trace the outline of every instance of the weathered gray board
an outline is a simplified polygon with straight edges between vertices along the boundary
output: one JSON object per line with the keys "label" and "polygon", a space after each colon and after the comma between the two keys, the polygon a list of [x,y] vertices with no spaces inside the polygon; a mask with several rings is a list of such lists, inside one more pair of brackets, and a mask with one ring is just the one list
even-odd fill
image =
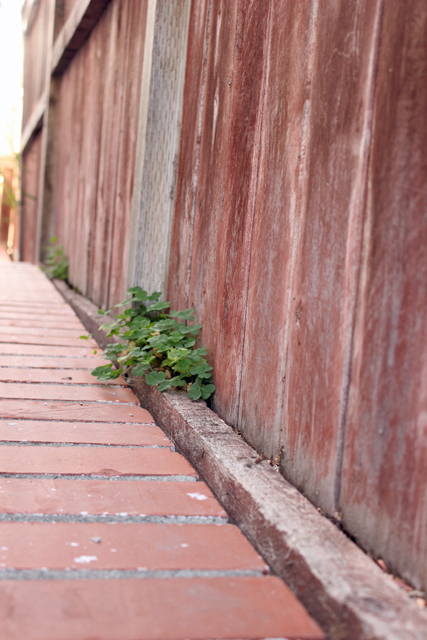
{"label": "weathered gray board", "polygon": [[179,149],[189,21],[191,2],[187,0],[151,0],[148,11],[146,42],[148,46],[153,42],[150,56],[144,57],[144,62],[137,157],[136,162],[135,187],[133,201],[129,261],[128,285],[139,285],[150,292],[166,290],[169,262],[170,241],[174,209],[176,173]]}

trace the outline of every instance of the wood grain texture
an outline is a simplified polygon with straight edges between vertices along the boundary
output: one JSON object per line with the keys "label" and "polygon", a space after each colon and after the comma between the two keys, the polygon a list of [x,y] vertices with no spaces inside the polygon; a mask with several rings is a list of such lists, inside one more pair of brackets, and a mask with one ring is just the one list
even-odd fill
{"label": "wood grain texture", "polygon": [[214,352],[215,364],[215,383],[217,391],[214,402],[215,410],[233,424],[237,423],[244,335],[247,316],[247,298],[259,162],[266,66],[268,51],[268,30],[270,9],[261,2],[239,2],[237,17],[228,148],[227,153],[225,186],[221,233],[219,239],[218,296],[215,324],[222,329],[217,334]]}
{"label": "wood grain texture", "polygon": [[192,243],[191,266],[188,283],[188,305],[196,309],[197,321],[201,322],[203,327],[198,340],[199,345],[206,345],[209,350],[208,358],[211,365],[215,365],[216,318],[220,256],[219,240],[222,226],[223,203],[229,133],[230,113],[237,10],[237,3],[220,0],[212,3],[210,17],[209,44],[206,67],[206,83],[204,93],[203,117],[201,131],[200,160]]}
{"label": "wood grain texture", "polygon": [[[120,144],[117,173],[117,184],[114,208],[114,216],[109,258],[109,293],[107,303],[108,307],[124,299],[127,286],[126,275],[128,268],[132,202],[134,186],[134,167],[136,159],[136,153],[139,107],[142,77],[142,63],[144,56],[144,39],[140,33],[145,34],[148,2],[129,3],[127,46],[125,71],[123,79],[123,107],[121,119]],[[134,25],[140,25],[137,30]]]}
{"label": "wood grain texture", "polygon": [[25,53],[23,75],[23,83],[24,95],[22,124],[23,130],[29,120],[33,111],[45,90],[47,78],[46,73],[46,64],[48,52],[49,40],[48,36],[49,24],[49,8],[50,0],[40,0],[38,8],[29,26],[30,27],[24,34],[24,49]]}
{"label": "wood grain texture", "polygon": [[37,211],[40,177],[39,173],[40,169],[43,131],[39,131],[34,137],[31,144],[27,145],[26,151],[22,158],[22,199],[21,220],[20,225],[21,229],[20,248],[20,254],[21,260],[32,262],[36,262],[36,247],[34,243],[37,227]]}
{"label": "wood grain texture", "polygon": [[51,67],[53,75],[59,75],[64,72],[77,52],[83,45],[100,18],[107,5],[110,0],[78,0],[73,3],[72,8],[68,2],[61,21],[63,25],[57,36],[53,47]]}
{"label": "wood grain texture", "polygon": [[70,261],[70,280],[81,292],[90,297],[100,306],[108,306],[122,299],[126,283],[127,257],[136,147],[136,137],[140,92],[140,81],[144,48],[144,39],[147,2],[131,3],[116,0],[111,2],[86,43],[76,56],[63,76],[61,91],[60,139],[58,151],[58,177],[56,201],[56,222],[58,235],[65,244]]}
{"label": "wood grain texture", "polygon": [[282,467],[288,478],[307,495],[329,513],[336,510],[336,478],[341,473],[340,462],[345,416],[363,228],[364,192],[367,172],[370,129],[380,8],[381,2],[358,0],[358,3],[336,2],[319,10],[314,25],[313,57],[306,145],[301,190],[301,205],[293,259],[290,306],[287,311],[286,380],[284,403],[283,438],[284,453]]}
{"label": "wood grain texture", "polygon": [[271,25],[268,42],[269,50],[262,125],[260,162],[256,198],[247,307],[238,425],[248,440],[269,457],[275,458],[279,450],[284,417],[282,402],[285,381],[286,327],[289,303],[290,280],[293,252],[294,229],[300,212],[301,152],[305,108],[308,102],[308,72],[313,16],[312,3],[299,3],[277,2],[272,5]]}
{"label": "wood grain texture", "polygon": [[396,3],[385,3],[383,30],[379,60],[371,161],[369,170],[367,210],[359,309],[356,333],[342,484],[341,503],[345,525],[361,544],[383,558],[387,565],[419,588],[427,589],[427,392],[427,222],[426,211],[427,193],[426,128],[427,98],[427,8],[422,1]]}
{"label": "wood grain texture", "polygon": [[43,92],[42,96],[38,100],[27,120],[25,127],[22,132],[21,137],[21,153],[24,153],[28,144],[40,128],[42,126],[44,113],[46,108],[47,100],[46,92]]}
{"label": "wood grain texture", "polygon": [[185,83],[178,170],[176,185],[175,208],[172,231],[169,266],[168,297],[174,309],[186,308],[188,299],[188,277],[191,254],[195,201],[197,190],[198,168],[197,156],[200,148],[200,139],[198,139],[198,125],[201,119],[204,76],[204,65],[206,50],[207,27],[210,5],[209,0],[193,2],[191,8],[188,40],[187,61],[185,76]]}

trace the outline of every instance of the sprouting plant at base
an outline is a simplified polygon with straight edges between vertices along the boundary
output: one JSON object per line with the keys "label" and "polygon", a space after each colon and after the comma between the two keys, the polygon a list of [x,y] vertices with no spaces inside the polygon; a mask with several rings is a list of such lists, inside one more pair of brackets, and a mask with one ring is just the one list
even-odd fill
{"label": "sprouting plant at base", "polygon": [[[100,382],[115,379],[122,375],[130,377],[145,377],[145,382],[149,385],[158,387],[161,392],[171,388],[184,388],[192,400],[207,399],[216,391],[211,376],[212,368],[205,359],[207,352],[206,347],[194,349],[197,335],[201,328],[200,324],[187,325],[194,320],[194,309],[166,312],[171,303],[158,301],[161,293],[156,292],[149,296],[141,287],[132,287],[127,292],[131,297],[106,312],[98,311],[103,315],[111,313],[114,308],[127,306],[131,303],[136,303],[137,308],[128,308],[118,315],[114,315],[116,322],[102,325],[108,337],[118,336],[122,342],[108,345],[103,354],[112,363],[97,368],[91,372]],[[118,368],[113,368],[113,362],[118,364]]]}
{"label": "sprouting plant at base", "polygon": [[49,279],[58,278],[56,279],[67,280],[68,276],[68,260],[64,251],[63,245],[57,244],[58,240],[56,236],[50,238],[50,242],[46,249],[46,267],[41,268]]}

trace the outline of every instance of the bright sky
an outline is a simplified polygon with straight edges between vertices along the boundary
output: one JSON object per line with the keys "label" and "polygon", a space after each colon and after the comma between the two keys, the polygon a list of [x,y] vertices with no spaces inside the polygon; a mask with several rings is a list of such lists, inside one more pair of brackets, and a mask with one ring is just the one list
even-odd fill
{"label": "bright sky", "polygon": [[0,155],[8,154],[19,151],[20,145],[21,114],[22,106],[22,43],[21,14],[22,0],[0,0]]}

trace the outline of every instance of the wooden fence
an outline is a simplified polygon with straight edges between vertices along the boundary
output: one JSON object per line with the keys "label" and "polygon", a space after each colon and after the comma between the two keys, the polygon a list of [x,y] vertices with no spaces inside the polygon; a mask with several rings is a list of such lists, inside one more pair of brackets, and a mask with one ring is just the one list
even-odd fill
{"label": "wooden fence", "polygon": [[38,202],[35,213],[24,207],[24,245],[30,247],[31,221],[37,230],[38,245],[24,253],[25,260],[39,257],[49,232],[57,231],[70,256],[70,283],[103,307],[119,302],[127,283],[164,291],[174,307],[195,306],[215,373],[214,409],[265,456],[277,462],[285,476],[328,515],[336,519],[360,544],[417,586],[427,588],[427,160],[427,9],[423,0],[348,0],[292,2],[285,0],[130,0],[55,2],[51,6],[53,36],[46,84],[49,98],[38,120],[36,103],[27,119],[43,129],[24,129],[25,156],[40,143]]}

